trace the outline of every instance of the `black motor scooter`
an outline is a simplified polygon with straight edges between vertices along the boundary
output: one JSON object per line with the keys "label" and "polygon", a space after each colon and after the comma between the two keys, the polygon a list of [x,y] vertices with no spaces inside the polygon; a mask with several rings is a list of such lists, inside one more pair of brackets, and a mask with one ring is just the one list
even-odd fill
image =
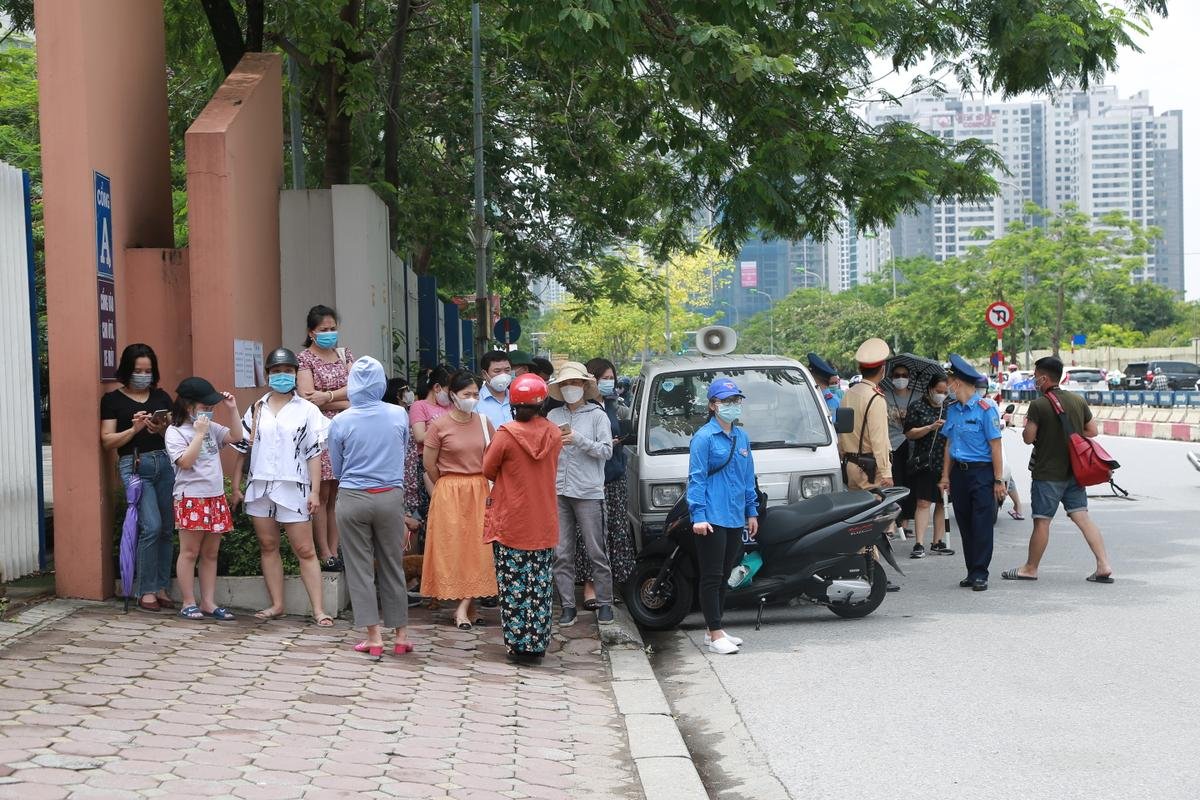
{"label": "black motor scooter", "polygon": [[[758,608],[756,629],[761,626],[762,613],[767,604],[784,603],[795,598],[826,606],[842,618],[862,618],[875,611],[887,594],[887,577],[873,555],[876,548],[893,568],[903,575],[892,554],[888,531],[899,512],[898,502],[910,492],[904,487],[872,491],[860,490],[821,495],[784,506],[772,507],[763,514],[756,540],[764,563],[750,583],[728,590],[725,608]],[[664,536],[648,544],[638,556],[635,569],[624,590],[625,605],[638,624],[650,630],[668,630],[678,625],[693,608],[697,600],[699,569],[690,515],[685,496],[673,507],[666,520]]]}

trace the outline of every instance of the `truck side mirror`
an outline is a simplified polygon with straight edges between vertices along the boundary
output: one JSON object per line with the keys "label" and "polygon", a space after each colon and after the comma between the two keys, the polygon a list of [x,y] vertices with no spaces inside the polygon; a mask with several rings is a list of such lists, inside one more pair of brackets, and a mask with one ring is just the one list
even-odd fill
{"label": "truck side mirror", "polygon": [[834,429],[837,434],[844,434],[853,432],[854,426],[854,410],[849,408],[841,407],[836,410],[834,418]]}

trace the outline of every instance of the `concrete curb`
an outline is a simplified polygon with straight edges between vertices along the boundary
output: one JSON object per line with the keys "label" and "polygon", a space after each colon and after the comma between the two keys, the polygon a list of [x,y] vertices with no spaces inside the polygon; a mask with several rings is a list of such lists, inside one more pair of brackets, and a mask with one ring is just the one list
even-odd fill
{"label": "concrete curb", "polygon": [[54,599],[22,609],[8,620],[0,621],[0,650],[15,642],[32,635],[84,607],[109,605],[105,602],[67,599]]}
{"label": "concrete curb", "polygon": [[[1100,432],[1105,435],[1200,443],[1200,415],[1192,411],[1168,408],[1094,406],[1093,410]],[[1019,428],[1024,426],[1028,404],[1017,404],[1013,417],[1013,426]]]}
{"label": "concrete curb", "polygon": [[646,800],[707,800],[708,795],[645,652],[645,646],[637,627],[626,611],[619,606],[614,608],[617,624],[600,627],[602,645],[609,663],[618,708],[626,727],[630,750]]}

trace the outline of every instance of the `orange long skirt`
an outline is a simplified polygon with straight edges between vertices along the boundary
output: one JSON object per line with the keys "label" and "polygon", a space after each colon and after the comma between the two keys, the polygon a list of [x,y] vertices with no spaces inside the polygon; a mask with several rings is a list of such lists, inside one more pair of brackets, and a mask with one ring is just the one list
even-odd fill
{"label": "orange long skirt", "polygon": [[426,538],[420,592],[427,597],[449,600],[496,596],[498,592],[492,546],[483,542],[485,502],[489,493],[488,481],[481,475],[446,474],[438,480],[431,500],[426,528]]}

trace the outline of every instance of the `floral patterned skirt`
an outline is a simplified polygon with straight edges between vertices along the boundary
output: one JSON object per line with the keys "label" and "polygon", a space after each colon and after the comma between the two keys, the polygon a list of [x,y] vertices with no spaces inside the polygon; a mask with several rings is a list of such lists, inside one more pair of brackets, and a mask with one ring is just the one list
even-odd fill
{"label": "floral patterned skirt", "polygon": [[[634,569],[636,557],[632,531],[627,514],[628,499],[627,479],[622,477],[605,485],[604,517],[606,536],[606,546],[614,583],[622,583],[628,580]],[[592,566],[580,528],[576,525],[576,581],[583,582],[592,580]]]}
{"label": "floral patterned skirt", "polygon": [[552,568],[554,556],[554,549],[520,550],[506,547],[498,542],[493,542],[493,548],[504,639],[508,653],[544,654],[550,642],[553,592]]}
{"label": "floral patterned skirt", "polygon": [[230,532],[233,528],[233,521],[226,497],[222,495],[217,497],[205,498],[181,497],[174,500],[174,512],[176,529],[184,531],[209,532],[221,534]]}

